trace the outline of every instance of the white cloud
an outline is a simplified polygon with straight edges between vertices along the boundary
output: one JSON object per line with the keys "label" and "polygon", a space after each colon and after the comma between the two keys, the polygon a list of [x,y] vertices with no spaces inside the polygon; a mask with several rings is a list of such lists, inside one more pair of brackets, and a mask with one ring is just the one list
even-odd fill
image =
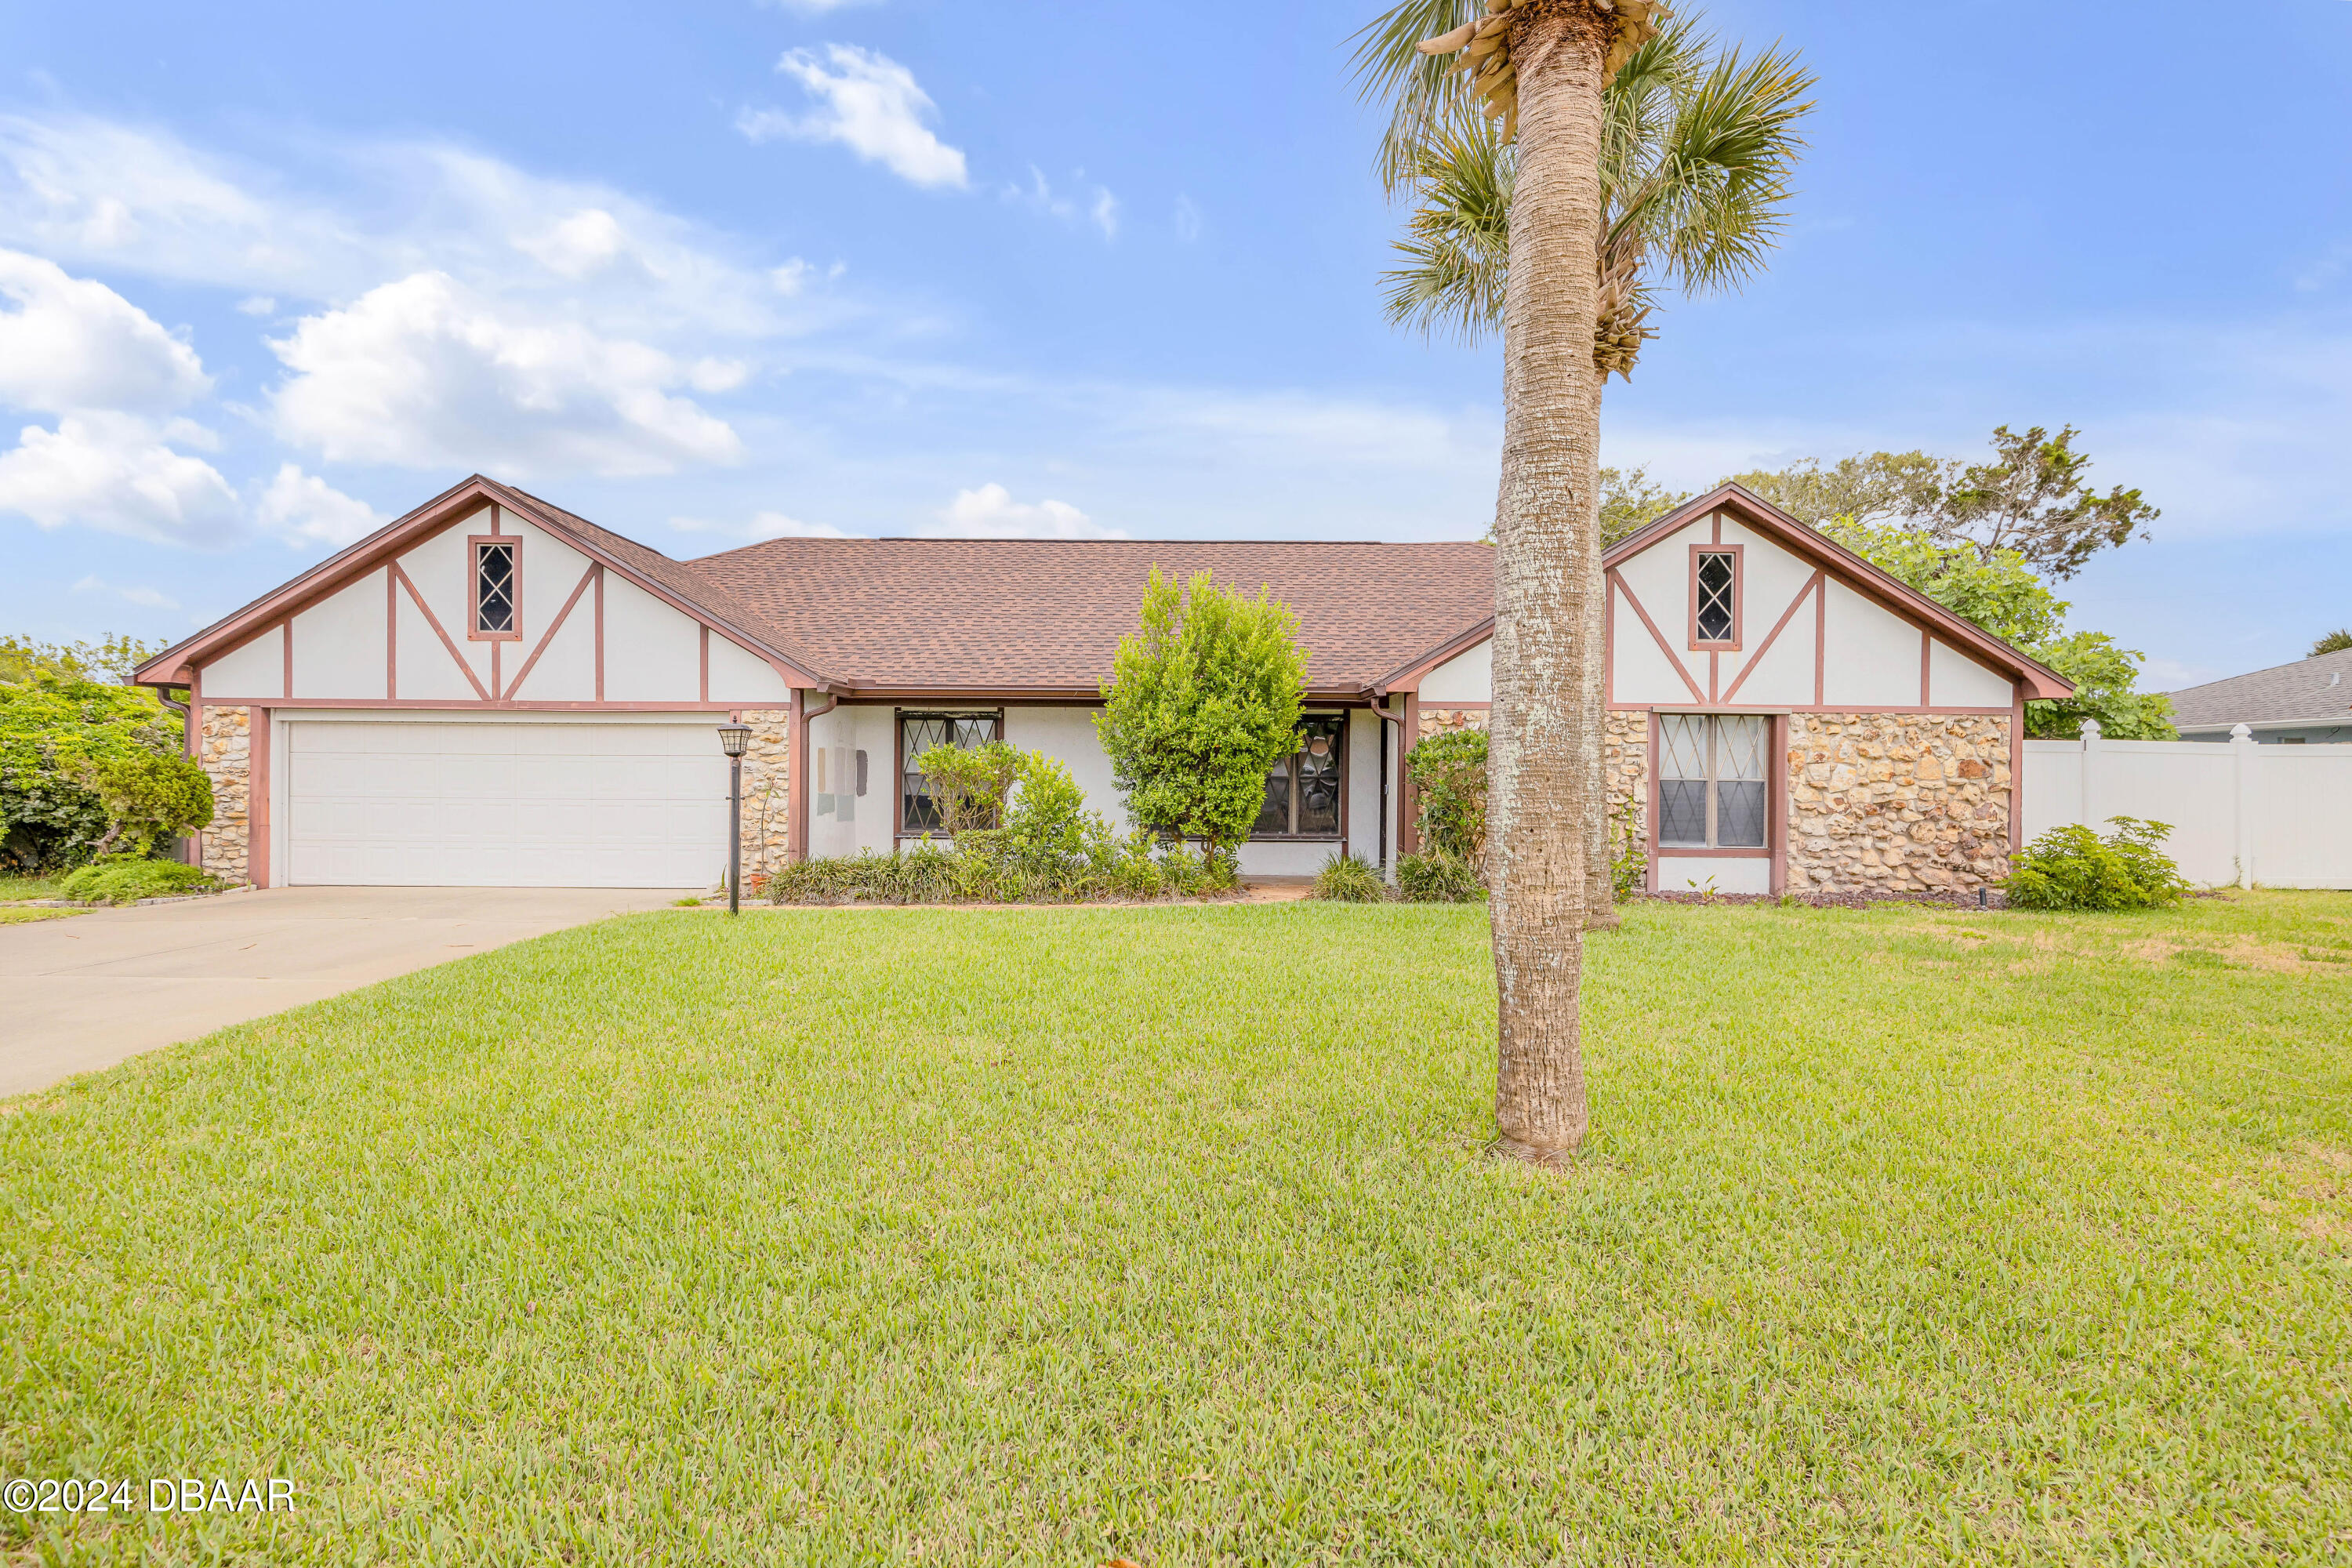
{"label": "white cloud", "polygon": [[951,503],[920,531],[925,538],[1039,538],[1070,540],[1126,538],[1124,531],[1107,529],[1093,523],[1083,511],[1065,502],[1049,499],[1034,504],[1014,502],[1004,486],[990,482],[975,489],[961,489]]}
{"label": "white cloud", "polygon": [[105,595],[141,607],[175,610],[181,608],[179,602],[153,588],[137,585],[122,586],[110,584],[92,574],[82,577],[72,585],[73,593],[84,595]]}
{"label": "white cloud", "polygon": [[688,517],[671,517],[670,526],[687,533],[709,533],[751,541],[759,541],[782,537],[815,538],[845,538],[859,537],[830,524],[807,522],[773,510],[756,512],[746,523],[729,523]]}
{"label": "white cloud", "polygon": [[203,544],[226,542],[236,526],[237,500],[225,479],[209,463],[171,449],[164,442],[170,433],[133,416],[87,411],[61,416],[54,431],[35,425],[23,428],[17,447],[0,455],[0,511],[18,511],[44,529],[78,525],[152,541]]}
{"label": "white cloud", "polygon": [[112,289],[92,279],[72,278],[49,260],[0,248],[0,404],[52,412],[95,407],[158,411],[180,406],[206,392],[210,384],[194,351]]}
{"label": "white cloud", "polygon": [[936,107],[906,68],[877,52],[835,43],[824,47],[824,64],[810,50],[797,48],[782,56],[776,69],[798,80],[819,105],[814,112],[800,117],[781,110],[744,109],[736,119],[739,132],[755,143],[781,137],[842,143],[867,161],[880,163],[916,185],[962,187],[968,183],[963,152],[941,142],[927,124]]}
{"label": "white cloud", "polygon": [[622,255],[629,240],[616,217],[602,208],[585,208],[567,216],[541,233],[516,237],[515,245],[562,277],[579,279],[598,270]]}
{"label": "white cloud", "polygon": [[264,532],[291,544],[326,544],[339,547],[372,532],[385,521],[372,506],[335,489],[291,462],[282,464],[253,507],[253,521]]}
{"label": "white cloud", "polygon": [[1003,200],[1023,205],[1075,226],[1082,221],[1081,202],[1086,202],[1082,220],[1093,223],[1108,241],[1116,239],[1119,220],[1119,204],[1114,194],[1100,184],[1094,185],[1091,199],[1083,195],[1087,184],[1083,170],[1076,171],[1072,177],[1079,194],[1074,195],[1057,191],[1037,165],[1032,164],[1028,184],[1008,184],[999,190]]}
{"label": "white cloud", "polygon": [[254,295],[239,300],[235,308],[241,313],[256,317],[269,317],[277,311],[277,300],[266,295]]}
{"label": "white cloud", "polygon": [[[540,321],[480,296],[444,273],[422,272],[371,290],[347,307],[305,317],[289,336],[268,344],[292,374],[270,393],[271,420],[280,438],[334,461],[380,462],[415,467],[501,468],[519,474],[569,472],[624,475],[667,473],[687,464],[732,463],[743,451],[735,430],[672,389],[695,384],[696,367],[644,342],[601,334],[576,322]],[[705,384],[725,380],[724,373],[704,373]]]}
{"label": "white cloud", "polygon": [[1178,240],[1188,244],[1198,240],[1202,231],[1202,216],[1200,208],[1189,196],[1180,195],[1175,202],[1173,226]]}

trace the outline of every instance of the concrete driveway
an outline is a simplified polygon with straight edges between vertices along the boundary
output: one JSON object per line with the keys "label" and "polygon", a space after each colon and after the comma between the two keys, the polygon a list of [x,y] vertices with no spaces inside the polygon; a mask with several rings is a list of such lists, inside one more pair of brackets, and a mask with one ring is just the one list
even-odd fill
{"label": "concrete driveway", "polygon": [[409,972],[614,914],[662,907],[686,890],[320,888],[242,892],[177,903],[99,911],[73,918],[0,926],[0,1096],[25,1092],[227,1026]]}

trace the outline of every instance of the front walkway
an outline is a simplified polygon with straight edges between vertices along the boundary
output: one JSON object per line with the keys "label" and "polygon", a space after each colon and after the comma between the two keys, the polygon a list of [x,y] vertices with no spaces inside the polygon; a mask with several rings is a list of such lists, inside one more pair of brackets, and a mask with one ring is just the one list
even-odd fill
{"label": "front walkway", "polygon": [[241,892],[182,902],[99,911],[75,918],[0,927],[0,1095],[22,1093],[227,1026],[447,961],[619,913],[663,907],[682,895],[677,890],[320,888]]}

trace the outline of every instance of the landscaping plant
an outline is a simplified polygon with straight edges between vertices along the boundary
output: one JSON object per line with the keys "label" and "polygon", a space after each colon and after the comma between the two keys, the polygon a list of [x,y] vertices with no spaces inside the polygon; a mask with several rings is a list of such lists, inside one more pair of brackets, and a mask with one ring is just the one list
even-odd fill
{"label": "landscaping plant", "polygon": [[1096,725],[1132,820],[1168,837],[1202,840],[1213,852],[1228,854],[1248,836],[1265,803],[1267,773],[1296,750],[1307,663],[1294,613],[1262,590],[1254,601],[1219,584],[1204,571],[1181,585],[1153,567],[1141,602],[1139,632],[1122,638]]}
{"label": "landscaping plant", "polygon": [[1001,824],[1005,798],[1018,773],[1022,752],[998,740],[972,747],[941,744],[926,749],[915,759],[940,817],[942,832],[951,839],[969,831],[996,828]]}
{"label": "landscaping plant", "polygon": [[1388,890],[1377,869],[1362,858],[1345,852],[1332,854],[1317,875],[1310,897],[1323,900],[1362,903],[1385,901]]}
{"label": "landscaping plant", "polygon": [[1478,901],[1488,896],[1475,868],[1469,862],[1441,849],[1400,857],[1398,864],[1398,896],[1405,901],[1454,903]]}
{"label": "landscaping plant", "polygon": [[1419,796],[1417,821],[1423,844],[1475,866],[1483,862],[1487,835],[1488,735],[1483,729],[1467,728],[1432,736],[1418,742],[1407,754],[1406,768]]}
{"label": "landscaping plant", "polygon": [[212,813],[210,782],[184,753],[184,723],[145,689],[100,683],[40,669],[23,681],[0,680],[0,862],[29,871],[70,868],[112,849],[145,848],[155,839],[205,826]]}
{"label": "landscaping plant", "polygon": [[180,895],[214,889],[219,881],[199,867],[124,854],[98,860],[67,875],[58,886],[59,896],[71,900],[128,905],[144,899]]}
{"label": "landscaping plant", "polygon": [[2061,910],[2117,910],[2158,907],[2179,902],[2190,887],[2160,847],[2171,830],[2169,825],[2119,816],[2108,820],[2117,830],[2104,838],[2086,826],[2069,825],[2050,829],[2016,855],[2011,874],[2001,884],[2013,908]]}

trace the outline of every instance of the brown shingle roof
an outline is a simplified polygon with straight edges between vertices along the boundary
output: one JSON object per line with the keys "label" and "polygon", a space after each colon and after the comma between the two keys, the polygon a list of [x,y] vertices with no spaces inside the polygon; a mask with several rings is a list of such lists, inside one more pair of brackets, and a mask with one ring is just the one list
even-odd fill
{"label": "brown shingle roof", "polygon": [[1298,615],[1313,690],[1357,692],[1477,624],[1493,611],[1493,551],[1485,544],[1288,542],[780,539],[682,563],[685,568],[784,644],[805,649],[826,676],[858,689],[1091,691],[1109,674],[1119,637],[1136,630],[1140,597],[1153,564],[1181,577],[1207,569],[1222,583],[1253,595],[1263,584]]}

